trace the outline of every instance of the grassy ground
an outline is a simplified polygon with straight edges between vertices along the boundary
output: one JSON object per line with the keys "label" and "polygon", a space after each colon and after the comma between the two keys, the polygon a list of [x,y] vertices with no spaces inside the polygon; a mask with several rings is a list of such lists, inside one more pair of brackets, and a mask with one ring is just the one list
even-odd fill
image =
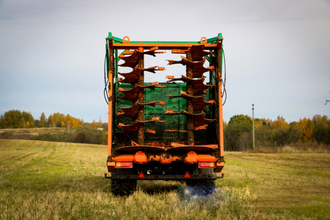
{"label": "grassy ground", "polygon": [[207,198],[179,198],[177,190],[185,186],[180,183],[160,181],[154,182],[138,182],[138,191],[128,198],[115,197],[110,194],[110,180],[104,179],[103,174],[106,170],[106,146],[68,143],[0,139],[0,219],[139,219],[328,219],[330,215],[330,154],[312,153],[251,153],[225,152],[226,165],[224,169],[225,178],[217,180],[217,192]]}

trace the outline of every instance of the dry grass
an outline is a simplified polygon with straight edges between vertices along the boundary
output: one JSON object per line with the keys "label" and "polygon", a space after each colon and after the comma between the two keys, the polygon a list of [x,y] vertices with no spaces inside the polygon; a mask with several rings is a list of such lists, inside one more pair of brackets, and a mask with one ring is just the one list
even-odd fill
{"label": "dry grass", "polygon": [[254,152],[252,149],[247,150],[247,152],[266,153],[300,153],[304,152],[317,153],[330,153],[330,146],[328,146],[324,144],[318,144],[318,143],[314,141],[315,142],[310,141],[312,142],[303,143],[297,142],[298,143],[293,143],[290,145],[283,146],[279,147],[269,146],[260,146],[258,143]]}
{"label": "dry grass", "polygon": [[43,127],[41,128],[20,128],[4,129],[0,129],[0,139],[22,139],[29,140],[36,136],[44,134],[60,134],[66,131],[64,128],[52,127]]}
{"label": "dry grass", "polygon": [[128,198],[115,197],[110,194],[110,181],[102,177],[106,167],[106,146],[81,144],[18,140],[0,140],[0,219],[169,219],[326,219],[330,214],[328,208],[330,204],[330,187],[329,154],[309,153],[279,153],[275,154],[226,152],[225,178],[217,181],[217,192],[206,198],[181,198],[176,191],[185,185],[171,181],[138,182],[138,191]]}

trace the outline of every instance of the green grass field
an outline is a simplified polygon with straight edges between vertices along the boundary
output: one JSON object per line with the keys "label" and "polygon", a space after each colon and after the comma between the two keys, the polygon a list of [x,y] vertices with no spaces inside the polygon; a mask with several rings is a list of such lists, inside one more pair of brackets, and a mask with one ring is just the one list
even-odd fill
{"label": "green grass field", "polygon": [[309,152],[279,153],[255,153],[225,152],[226,165],[224,169],[225,178],[217,180],[217,192],[210,197],[197,199],[179,198],[177,191],[185,185],[179,182],[165,181],[148,182],[138,181],[138,191],[128,198],[115,197],[110,194],[110,180],[104,178],[103,174],[106,170],[106,146],[68,143],[0,139],[0,219],[330,219],[330,154]]}

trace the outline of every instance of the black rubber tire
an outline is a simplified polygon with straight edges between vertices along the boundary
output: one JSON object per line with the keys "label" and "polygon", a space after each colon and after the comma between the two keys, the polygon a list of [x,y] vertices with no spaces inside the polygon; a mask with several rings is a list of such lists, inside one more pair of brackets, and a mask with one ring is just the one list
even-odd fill
{"label": "black rubber tire", "polygon": [[[128,196],[134,193],[134,191],[136,191],[137,180],[111,180],[111,193],[116,196]],[[132,170],[134,169],[116,169],[116,170],[115,174],[126,175],[131,175],[136,173]]]}

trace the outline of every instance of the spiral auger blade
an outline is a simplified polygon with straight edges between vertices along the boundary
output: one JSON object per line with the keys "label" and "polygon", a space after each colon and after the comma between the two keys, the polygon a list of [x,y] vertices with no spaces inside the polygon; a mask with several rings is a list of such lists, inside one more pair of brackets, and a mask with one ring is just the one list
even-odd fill
{"label": "spiral auger blade", "polygon": [[208,119],[204,117],[205,115],[205,113],[203,112],[195,114],[193,114],[183,110],[184,111],[179,112],[175,112],[172,110],[168,110],[167,109],[166,114],[171,115],[176,115],[181,114],[193,119],[194,129],[195,130],[201,130],[206,129],[208,123],[214,122],[217,119]]}
{"label": "spiral auger blade", "polygon": [[203,109],[207,106],[212,105],[216,102],[213,100],[205,101],[204,98],[204,96],[193,96],[189,95],[186,93],[182,91],[181,90],[181,95],[167,95],[169,99],[178,98],[182,97],[183,98],[192,102],[194,109],[194,111],[205,111],[205,109]]}
{"label": "spiral auger blade", "polygon": [[[149,55],[155,56],[155,54],[160,53],[164,53],[161,51],[155,51],[159,48],[152,48],[148,51],[144,51],[142,52],[138,50],[130,51],[123,52],[123,54],[119,55],[119,58],[125,61],[123,62],[125,63],[118,65],[124,67],[129,67],[133,68],[138,64],[138,60],[146,54]],[[127,56],[125,56],[125,54],[130,54]]]}
{"label": "spiral auger blade", "polygon": [[[168,65],[181,64],[187,67],[187,76],[182,75],[180,78],[175,78],[172,76],[166,76],[170,80],[167,82],[181,81],[186,82],[187,86],[187,92],[181,91],[181,95],[167,95],[169,99],[178,98],[183,98],[187,100],[187,111],[175,112],[171,110],[166,111],[167,114],[172,115],[180,114],[185,115],[188,119],[187,130],[177,131],[179,130],[166,130],[169,132],[188,132],[188,143],[194,143],[194,135],[189,131],[205,130],[209,124],[217,119],[208,119],[204,117],[205,115],[204,111],[206,111],[205,107],[213,104],[216,102],[213,100],[205,101],[205,94],[207,93],[206,89],[214,87],[214,85],[210,85],[204,84],[205,78],[202,74],[208,71],[214,70],[214,66],[204,67],[205,60],[204,56],[211,54],[213,52],[204,51],[204,45],[194,45],[184,51],[175,51],[181,53],[186,53],[187,57],[181,56],[181,60],[168,60]],[[196,112],[202,112],[200,113],[194,113]]]}
{"label": "spiral auger blade", "polygon": [[212,54],[212,52],[206,51],[204,51],[204,45],[194,45],[189,49],[192,55],[193,60],[196,61],[203,60],[203,58],[204,56]]}
{"label": "spiral auger blade", "polygon": [[198,61],[190,61],[186,58],[183,56],[181,56],[182,59],[178,61],[179,60],[166,60],[169,62],[168,65],[179,64],[186,65],[184,66],[189,66],[192,70],[193,74],[193,78],[201,78],[205,72],[209,71],[214,70],[214,66],[206,67],[203,66],[205,61],[206,60]]}
{"label": "spiral auger blade", "polygon": [[139,110],[145,106],[151,106],[155,107],[155,105],[165,105],[165,102],[161,101],[155,101],[147,103],[142,103],[136,102],[132,105],[134,106],[126,107],[117,107],[124,112],[117,112],[117,115],[123,117],[128,117],[134,120],[137,119],[138,113]]}
{"label": "spiral auger blade", "polygon": [[[165,121],[159,119],[158,117],[154,118],[150,119],[152,120],[135,120],[132,124],[126,125],[122,123],[119,123],[118,126],[119,127],[123,129],[123,131],[119,131],[118,133],[122,134],[133,135],[137,133],[138,129],[142,127],[145,123],[154,123],[159,122],[157,123],[162,123]],[[154,134],[157,132],[154,130],[148,129],[144,129],[145,134],[146,133],[150,133]]]}
{"label": "spiral auger blade", "polygon": [[119,82],[124,83],[128,83],[132,85],[136,84],[138,80],[138,77],[145,71],[149,72],[154,73],[157,71],[164,71],[165,69],[164,67],[154,66],[153,67],[145,68],[143,68],[135,67],[132,72],[124,73],[117,73],[120,75],[126,78],[121,78],[120,77]]}
{"label": "spiral auger blade", "polygon": [[143,145],[144,141],[144,133],[150,133],[155,134],[157,131],[143,128],[145,123],[165,122],[158,119],[160,118],[154,118],[151,120],[145,120],[144,113],[144,106],[164,105],[166,103],[161,101],[156,101],[145,103],[144,90],[148,88],[154,90],[158,87],[165,87],[163,86],[156,86],[160,83],[156,82],[149,85],[144,85],[144,73],[145,71],[153,73],[157,71],[162,71],[166,69],[164,67],[154,66],[147,68],[144,67],[144,55],[149,55],[154,56],[158,53],[164,53],[156,51],[159,47],[154,47],[147,51],[145,51],[143,47],[137,48],[139,49],[129,51],[125,51],[118,57],[124,61],[124,63],[118,66],[134,68],[131,72],[125,73],[117,73],[125,78],[117,80],[121,83],[128,83],[134,86],[130,89],[124,89],[119,87],[118,91],[124,95],[117,98],[119,99],[131,101],[133,105],[129,107],[117,107],[122,111],[117,113],[118,116],[130,118],[135,121],[131,124],[126,125],[122,123],[118,123],[118,127],[124,129],[118,133],[122,134],[133,135],[137,134],[137,141],[139,145]]}
{"label": "spiral auger blade", "polygon": [[197,79],[190,78],[186,76],[183,75],[179,78],[175,78],[171,76],[168,76],[166,77],[170,80],[167,82],[180,81],[187,82],[191,84],[193,87],[193,94],[196,95],[202,95],[207,93],[207,92],[203,90],[214,87],[214,85],[210,85],[206,84],[203,83],[205,79],[205,78],[203,75],[201,78]]}
{"label": "spiral auger blade", "polygon": [[150,89],[155,90],[156,87],[163,87],[161,86],[157,86],[158,82],[156,82],[149,85],[141,85],[135,84],[133,88],[128,90],[125,90],[121,88],[120,88],[117,90],[125,95],[121,97],[119,97],[119,99],[132,101],[132,103],[135,103],[138,99],[139,94],[143,92],[145,88],[146,88]]}

